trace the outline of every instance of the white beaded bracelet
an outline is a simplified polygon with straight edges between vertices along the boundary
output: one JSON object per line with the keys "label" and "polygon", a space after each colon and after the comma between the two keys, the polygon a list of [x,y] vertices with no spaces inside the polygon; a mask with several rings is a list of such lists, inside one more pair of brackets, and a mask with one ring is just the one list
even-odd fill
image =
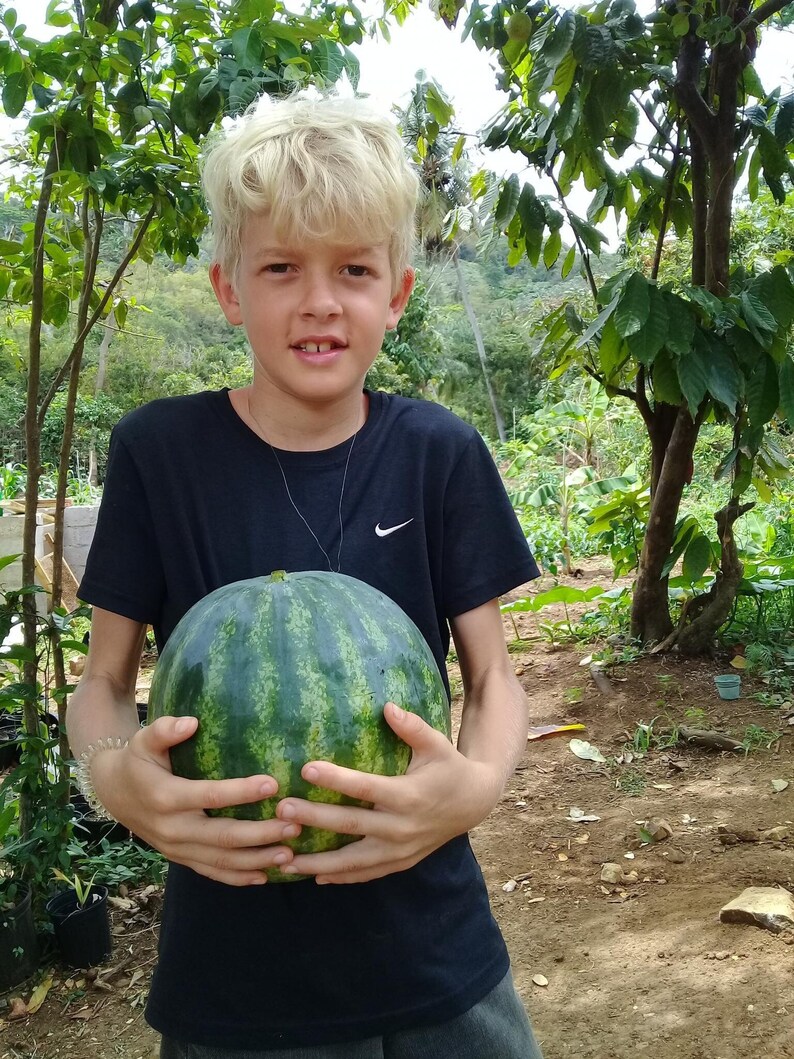
{"label": "white beaded bracelet", "polygon": [[94,743],[88,745],[76,763],[75,778],[78,789],[95,815],[102,820],[115,820],[99,799],[95,791],[91,774],[91,766],[94,756],[102,750],[122,750],[128,745],[128,740],[116,737],[99,739]]}

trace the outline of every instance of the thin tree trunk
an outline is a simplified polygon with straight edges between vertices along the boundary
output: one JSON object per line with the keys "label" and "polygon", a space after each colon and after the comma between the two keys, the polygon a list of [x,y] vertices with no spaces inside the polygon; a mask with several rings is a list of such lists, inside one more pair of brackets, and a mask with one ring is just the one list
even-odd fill
{"label": "thin tree trunk", "polygon": [[[100,347],[94,392],[96,396],[103,392],[106,375],[108,354],[112,338],[112,329],[106,325]],[[89,456],[89,465],[88,476],[90,484],[95,488],[98,484],[98,468],[96,444],[96,432],[92,433]]]}
{"label": "thin tree trunk", "polygon": [[505,442],[507,438],[504,421],[496,400],[490,377],[485,349],[480,328],[469,295],[468,288],[458,255],[454,253],[453,258],[461,296],[468,319],[473,332],[487,391],[495,421],[497,432],[500,442]]}

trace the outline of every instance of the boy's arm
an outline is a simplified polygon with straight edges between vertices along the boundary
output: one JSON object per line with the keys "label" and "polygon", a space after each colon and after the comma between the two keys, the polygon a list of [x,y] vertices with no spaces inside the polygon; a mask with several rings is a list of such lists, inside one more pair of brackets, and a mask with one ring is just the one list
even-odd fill
{"label": "boy's arm", "polygon": [[72,751],[77,758],[100,739],[128,740],[124,749],[99,749],[90,758],[90,775],[96,795],[111,815],[165,854],[168,859],[186,865],[209,878],[237,886],[264,883],[264,869],[292,860],[292,850],[275,844],[299,831],[277,820],[257,822],[208,817],[203,810],[250,802],[276,794],[277,786],[272,777],[260,776],[218,781],[195,781],[172,776],[168,750],[193,734],[197,723],[194,718],[160,718],[148,727],[139,728],[135,698],[135,686],[146,625],[95,607],[85,671],[68,705],[67,726]]}
{"label": "boy's arm", "polygon": [[383,713],[393,730],[413,748],[409,771],[402,777],[375,776],[316,760],[303,768],[304,778],[316,784],[374,804],[372,810],[289,798],[282,800],[276,812],[283,819],[365,837],[336,851],[297,856],[286,871],[315,875],[320,883],[363,882],[411,867],[450,839],[478,825],[495,806],[527,743],[527,702],[507,654],[498,601],[494,600],[451,620],[464,686],[463,715],[457,749],[416,715],[388,705]]}

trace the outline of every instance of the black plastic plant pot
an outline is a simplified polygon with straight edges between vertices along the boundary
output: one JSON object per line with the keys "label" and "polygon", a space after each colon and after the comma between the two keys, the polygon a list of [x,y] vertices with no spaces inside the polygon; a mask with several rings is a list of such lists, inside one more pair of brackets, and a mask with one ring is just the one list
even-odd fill
{"label": "black plastic plant pot", "polygon": [[74,826],[74,834],[77,839],[85,842],[89,848],[97,848],[104,837],[111,843],[117,843],[128,841],[130,836],[129,829],[119,822],[99,818],[92,811],[83,795],[78,792],[71,795],[70,804]]}
{"label": "black plastic plant pot", "polygon": [[84,906],[80,907],[75,891],[71,889],[59,892],[47,901],[46,910],[53,924],[55,936],[64,963],[75,969],[86,969],[102,962],[111,955],[112,947],[109,915],[107,903],[108,889],[101,885],[93,885]]}
{"label": "black plastic plant pot", "polygon": [[38,967],[39,955],[39,948],[33,916],[30,891],[28,887],[23,887],[18,901],[13,907],[0,910],[0,993],[10,990],[32,975]]}

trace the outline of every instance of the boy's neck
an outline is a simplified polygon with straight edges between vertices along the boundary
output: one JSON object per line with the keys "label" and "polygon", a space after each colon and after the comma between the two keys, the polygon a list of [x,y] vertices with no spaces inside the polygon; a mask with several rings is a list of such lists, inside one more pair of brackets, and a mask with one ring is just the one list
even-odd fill
{"label": "boy's neck", "polygon": [[229,396],[234,410],[255,433],[276,448],[295,451],[314,451],[332,448],[353,436],[363,425],[367,418],[369,401],[367,395],[362,391],[349,395],[333,404],[312,406],[302,402],[284,402],[281,396],[276,401],[256,390],[253,385],[229,391]]}

